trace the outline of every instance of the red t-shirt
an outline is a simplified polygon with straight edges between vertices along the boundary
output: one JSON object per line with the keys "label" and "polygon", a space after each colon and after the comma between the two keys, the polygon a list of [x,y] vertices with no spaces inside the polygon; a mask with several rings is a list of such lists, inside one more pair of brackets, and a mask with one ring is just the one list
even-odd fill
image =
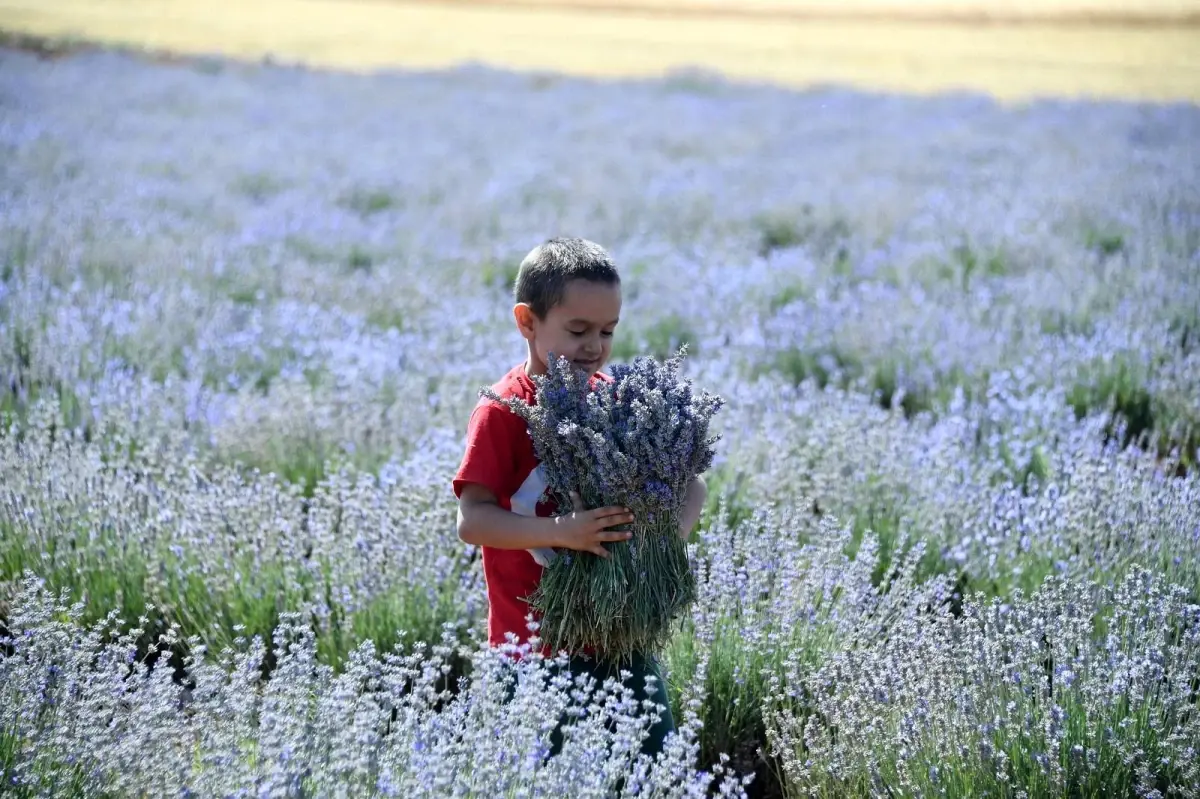
{"label": "red t-shirt", "polygon": [[[501,508],[526,516],[550,517],[557,513],[557,504],[547,490],[544,470],[540,467],[525,421],[510,409],[486,397],[481,397],[472,413],[468,425],[465,455],[453,480],[454,495],[459,498],[466,483],[478,483],[495,493]],[[501,549],[485,546],[481,548],[489,607],[488,624],[489,642],[494,646],[506,643],[506,633],[515,633],[520,644],[526,642],[530,635],[525,616],[534,612],[526,600],[537,589],[543,569],[528,550]],[[536,402],[536,387],[525,371],[523,363],[513,368],[491,388],[501,398],[517,397],[531,405]],[[597,373],[592,379],[611,380],[608,376]]]}

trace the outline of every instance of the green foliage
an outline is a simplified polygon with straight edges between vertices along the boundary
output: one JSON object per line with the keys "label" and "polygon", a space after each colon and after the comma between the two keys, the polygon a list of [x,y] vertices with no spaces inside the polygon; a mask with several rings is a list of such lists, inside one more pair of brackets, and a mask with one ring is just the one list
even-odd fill
{"label": "green foliage", "polygon": [[79,526],[69,532],[58,530],[42,539],[19,533],[0,521],[0,584],[19,582],[28,568],[45,580],[51,592],[68,591],[72,600],[85,603],[81,619],[84,624],[95,624],[115,609],[123,619],[136,619],[146,614],[152,621],[162,621],[161,612],[150,610],[151,600],[148,589],[149,569],[144,559],[123,540],[124,530],[114,524],[105,524],[94,527]]}
{"label": "green foliage", "polygon": [[1090,413],[1105,410],[1111,411],[1113,417],[1107,433],[1114,434],[1119,422],[1126,424],[1122,445],[1127,446],[1131,443],[1141,441],[1146,433],[1152,431],[1155,425],[1155,411],[1153,399],[1143,384],[1143,371],[1126,359],[1118,358],[1109,364],[1096,367],[1090,380],[1078,382],[1071,389],[1068,395],[1068,402],[1072,407],[1077,418],[1082,418]]}
{"label": "green foliage", "polygon": [[673,314],[659,319],[640,331],[620,331],[615,338],[611,354],[614,361],[627,362],[641,355],[647,355],[663,361],[675,354],[681,347],[686,346],[689,352],[694,354],[698,350],[696,336],[683,317]]}
{"label": "green foliage", "polygon": [[396,199],[387,190],[376,188],[358,188],[341,197],[339,204],[365,217],[393,208],[398,204]]}
{"label": "green foliage", "polygon": [[[1108,413],[1109,420],[1105,428],[1106,440],[1116,441],[1123,447],[1134,445],[1145,448],[1152,447],[1160,457],[1165,458],[1175,453],[1180,474],[1196,466],[1200,457],[1200,414],[1191,398],[1183,397],[1166,399],[1152,394],[1146,386],[1148,369],[1125,357],[1117,357],[1108,362],[1097,362],[1070,389],[1067,399],[1078,419],[1093,413]],[[1187,344],[1187,340],[1181,331],[1181,344]]]}
{"label": "green foliage", "polygon": [[172,622],[177,622],[184,637],[197,635],[213,652],[232,645],[238,637],[262,636],[264,640],[270,640],[283,612],[300,610],[314,594],[312,582],[303,571],[292,569],[293,575],[286,575],[281,568],[256,568],[248,558],[241,562],[230,563],[228,568],[241,578],[231,590],[217,589],[193,564],[176,559],[175,568],[166,573],[167,590],[163,593],[162,606]]}
{"label": "green foliage", "polygon": [[933,411],[934,407],[934,393],[927,387],[913,384],[902,380],[902,372],[899,364],[893,361],[884,361],[875,367],[871,376],[871,390],[880,406],[886,410],[891,410],[898,396],[899,405],[906,418],[910,419],[920,413]]}
{"label": "green foliage", "polygon": [[1182,354],[1186,355],[1200,348],[1200,307],[1195,308],[1179,309],[1170,314],[1168,328],[1178,338],[1179,349]]}
{"label": "green foliage", "polygon": [[374,264],[374,258],[369,252],[357,245],[354,245],[346,257],[346,265],[349,270],[356,272],[370,272]]}
{"label": "green foliage", "polygon": [[1008,274],[1009,266],[1004,253],[998,250],[982,252],[971,246],[969,242],[964,241],[953,249],[954,263],[963,291],[970,290],[973,277],[979,275],[990,277],[999,277]]}
{"label": "green foliage", "polygon": [[327,583],[326,605],[331,609],[328,617],[319,619],[318,658],[339,671],[347,661],[351,652],[364,641],[371,640],[378,651],[387,652],[402,644],[411,644],[416,641],[437,641],[441,637],[443,625],[457,616],[456,582],[433,587],[414,585],[375,597],[363,606],[348,610],[333,596],[332,587]]}
{"label": "green foliage", "polygon": [[[921,541],[928,543],[915,565],[913,574],[918,581],[924,581],[939,575],[957,576],[960,570],[944,559],[937,544],[919,532],[909,530],[900,501],[895,497],[888,497],[881,493],[879,497],[851,507],[831,509],[834,515],[842,515],[850,519],[852,536],[845,550],[846,557],[853,559],[858,557],[864,540],[869,536],[877,549],[872,553],[876,560],[872,573],[872,585],[884,591],[896,577],[898,565],[910,559]],[[875,481],[875,477],[867,477],[868,485]]]}
{"label": "green foliage", "polygon": [[399,309],[389,305],[372,307],[367,313],[365,320],[367,324],[384,330],[393,329],[400,330],[404,328],[405,314]]}
{"label": "green foliage", "polygon": [[380,255],[359,244],[353,244],[347,249],[330,247],[293,234],[286,239],[286,246],[299,257],[311,264],[328,264],[340,266],[346,273],[369,273],[380,259]]}
{"label": "green foliage", "polygon": [[806,301],[812,299],[812,291],[801,281],[797,279],[788,283],[772,296],[768,303],[768,309],[772,314],[793,303],[802,300]]}
{"label": "green foliage", "polygon": [[249,270],[228,269],[219,274],[210,274],[205,277],[205,291],[213,302],[229,301],[239,305],[254,306],[275,298],[277,293],[261,276]]}
{"label": "green foliage", "polygon": [[[82,763],[67,764],[56,758],[51,759],[38,757],[38,776],[40,784],[23,784],[14,786],[10,782],[3,785],[3,795],[12,799],[37,799],[44,796],[63,797],[95,797],[99,799],[116,799],[111,793],[88,790],[87,766]],[[0,727],[0,777],[7,780],[12,768],[18,763],[21,751],[37,745],[32,741],[22,739],[14,731]],[[54,775],[47,778],[43,775]]]}
{"label": "green foliage", "polygon": [[289,235],[285,240],[285,244],[289,250],[299,257],[311,264],[329,263],[338,260],[337,255],[334,251],[307,238],[297,235]]}
{"label": "green foliage", "polygon": [[699,529],[709,528],[717,519],[724,518],[730,526],[735,528],[752,517],[754,508],[747,491],[749,476],[746,471],[734,467],[727,462],[711,468],[704,476],[707,489],[705,503],[697,529],[693,531],[691,541],[695,543]]}
{"label": "green foliage", "polygon": [[236,179],[231,187],[233,191],[243,195],[257,203],[263,203],[273,198],[284,191],[286,185],[272,174],[265,171],[256,171],[247,173]]}
{"label": "green foliage", "polygon": [[[544,570],[536,591],[530,596],[530,605],[542,618],[539,634],[554,651],[562,649],[575,653],[586,647],[596,648],[619,662],[638,653],[659,653],[671,638],[679,618],[695,599],[695,582],[684,543],[679,536],[679,518],[675,513],[657,512],[654,521],[637,519],[630,526],[634,538],[605,545],[610,557],[602,558],[588,551],[562,554]],[[584,496],[588,508],[601,504]]]}
{"label": "green foliage", "polygon": [[865,537],[869,534],[875,539],[878,547],[878,561],[872,576],[872,581],[875,586],[879,586],[890,565],[899,542],[902,519],[899,510],[887,501],[879,502],[873,501],[851,510],[852,538],[844,551],[851,560],[857,557]]}
{"label": "green foliage", "polygon": [[1106,257],[1110,257],[1124,251],[1126,247],[1126,242],[1124,234],[1115,230],[1103,230],[1095,228],[1089,228],[1085,235],[1085,246],[1089,249],[1097,252]]}
{"label": "green foliage", "polygon": [[1091,314],[1084,312],[1069,312],[1056,309],[1048,309],[1038,313],[1038,321],[1041,332],[1046,335],[1069,336],[1089,336],[1093,334],[1095,329]]}
{"label": "green foliage", "polygon": [[[729,755],[733,768],[743,772],[758,772],[759,781],[769,781],[768,775],[764,773],[771,766],[763,762],[757,751],[765,736],[763,708],[767,693],[766,675],[783,668],[777,654],[746,646],[740,630],[743,620],[735,615],[722,615],[713,633],[703,692],[705,700],[701,709],[700,762],[717,762],[721,754]],[[699,665],[699,646],[706,645],[697,641],[693,623],[689,620],[671,640],[663,656],[667,674],[667,689],[674,718],[683,718],[683,687],[693,682]]]}
{"label": "green foliage", "polygon": [[511,293],[514,289],[520,266],[521,259],[517,258],[486,260],[480,267],[481,280],[485,286],[492,287]]}
{"label": "green foliage", "polygon": [[850,278],[853,273],[853,265],[849,251],[845,246],[838,246],[834,256],[832,267],[833,274],[843,278]]}
{"label": "green foliage", "polygon": [[90,434],[91,414],[72,388],[62,381],[31,381],[28,374],[19,371],[11,385],[0,385],[0,435],[5,435],[13,423],[23,425],[28,418],[29,412],[41,398],[55,397],[59,413],[55,423],[65,430],[77,430],[86,435]]}
{"label": "green foliage", "polygon": [[24,274],[32,253],[31,246],[31,236],[27,230],[21,230],[12,233],[6,232],[4,237],[6,245],[3,254],[0,258],[0,282],[7,283]]}
{"label": "green foliage", "polygon": [[[879,795],[881,787],[913,782],[918,795],[1015,797],[1014,788],[1029,796],[1101,797],[1142,795],[1173,796],[1186,786],[1191,763],[1169,756],[1162,731],[1161,693],[1184,681],[1168,667],[1151,690],[1123,687],[1107,701],[1096,701],[1096,683],[1088,684],[1089,670],[1096,667],[1094,660],[1129,657],[1121,648],[1148,632],[1139,626],[1162,621],[1108,604],[1084,618],[1072,604],[1058,605],[1085,632],[1077,637],[1052,628],[1035,644],[1031,636],[997,645],[1014,666],[1000,674],[979,674],[983,681],[970,680],[980,695],[971,706],[1004,708],[1008,723],[969,725],[947,741],[945,722],[915,726],[902,752],[888,745],[893,739],[886,731],[861,757],[871,759],[871,768],[855,767],[818,775],[816,782],[790,786],[809,795],[860,797]],[[954,624],[956,639],[984,634],[1003,641],[1008,626],[1022,622],[1002,618],[978,609]],[[885,699],[872,707],[870,733],[910,724],[902,715],[912,712],[912,697],[893,710]],[[827,726],[808,731],[797,755],[808,742],[835,743],[844,731]],[[1034,581],[1037,591],[1019,591],[1016,601],[1026,606],[1026,597],[1046,596],[1046,583]],[[1174,625],[1165,635],[1168,646],[1178,645],[1186,631]],[[1142,783],[1141,764],[1154,763],[1149,784]],[[963,671],[945,678],[961,685]],[[1105,655],[1104,638],[1115,651]],[[1032,644],[1038,648],[1022,652],[1018,647]]]}
{"label": "green foliage", "polygon": [[[417,583],[380,594],[358,607],[347,607],[333,579],[333,564],[300,551],[280,551],[265,558],[251,546],[225,563],[235,580],[213,580],[191,549],[171,547],[166,541],[150,554],[128,544],[129,530],[118,522],[81,526],[72,536],[59,529],[41,539],[15,531],[0,519],[0,585],[16,583],[29,569],[45,580],[50,593],[66,592],[70,601],[85,603],[79,622],[90,626],[115,610],[123,620],[147,617],[146,633],[137,641],[140,656],[146,656],[158,633],[177,622],[182,640],[195,635],[214,652],[256,635],[270,641],[283,613],[301,611],[317,603],[329,612],[315,617],[318,655],[322,662],[340,669],[353,649],[369,638],[384,652],[400,641],[438,640],[444,623],[461,617],[460,581],[454,577],[437,586]],[[319,488],[308,491],[292,489],[285,496],[311,499]],[[127,468],[134,453],[127,453],[119,468]]]}
{"label": "green foliage", "polygon": [[777,217],[763,218],[759,224],[761,234],[760,255],[765,256],[776,250],[786,249],[800,245],[804,240],[804,230],[796,223],[785,218]]}
{"label": "green foliage", "polygon": [[845,386],[862,372],[863,363],[857,356],[836,346],[830,346],[825,348],[811,349],[791,348],[778,352],[767,367],[758,367],[759,373],[766,370],[777,372],[797,386],[811,379],[822,389],[830,385]]}
{"label": "green foliage", "polygon": [[260,290],[247,287],[235,289],[229,294],[229,299],[236,304],[252,306],[256,304],[260,298]]}
{"label": "green foliage", "polygon": [[759,215],[752,221],[759,234],[759,255],[765,257],[774,251],[807,245],[817,256],[825,256],[837,250],[839,261],[848,257],[843,249],[837,248],[852,232],[848,223],[841,216],[818,217],[812,205],[806,204],[795,210],[781,210]]}
{"label": "green foliage", "polygon": [[1017,474],[1016,481],[1026,494],[1032,493],[1035,485],[1042,486],[1051,478],[1051,466],[1043,447],[1039,446],[1034,447],[1032,454]]}
{"label": "green foliage", "polygon": [[230,461],[239,464],[250,473],[256,472],[263,475],[274,475],[281,480],[298,487],[302,496],[311,498],[317,486],[329,472],[332,460],[337,456],[316,435],[301,437],[273,437],[268,448],[240,449],[224,453]]}

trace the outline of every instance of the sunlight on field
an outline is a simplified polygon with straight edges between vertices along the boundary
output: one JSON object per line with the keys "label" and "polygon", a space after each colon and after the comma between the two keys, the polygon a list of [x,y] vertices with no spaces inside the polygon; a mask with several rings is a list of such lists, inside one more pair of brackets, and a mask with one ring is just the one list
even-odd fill
{"label": "sunlight on field", "polygon": [[765,17],[803,19],[885,19],[889,21],[928,20],[969,22],[992,21],[1028,23],[1032,21],[1079,22],[1126,22],[1162,25],[1195,21],[1200,15],[1200,0],[1145,0],[1141,2],[1126,0],[944,0],[415,0],[424,4],[469,7],[493,6],[508,9],[524,7],[547,9],[571,9],[676,16],[702,15],[726,17]]}
{"label": "sunlight on field", "polygon": [[[1200,103],[1045,102],[1010,108],[978,96],[933,98],[840,90],[793,92],[692,78],[622,84],[485,70],[362,75],[268,64],[0,48],[0,795],[14,797],[680,797],[1196,798],[1200,776],[1200,206]],[[453,477],[489,445],[478,393],[528,356],[512,318],[512,285],[531,246],[552,235],[582,235],[609,248],[625,287],[612,354],[620,405],[542,391],[541,412],[588,411],[532,428],[580,449],[542,468],[554,498],[571,488],[654,515],[611,563],[611,581],[582,576],[589,604],[638,621],[658,578],[618,564],[660,557],[687,471],[706,466],[707,496],[687,551],[697,597],[654,653],[679,734],[654,761],[636,754],[647,721],[633,680],[600,696],[539,659],[488,646],[495,633],[523,633],[491,609],[522,599],[461,530]],[[245,0],[249,10],[207,15],[197,2],[39,1],[111,35],[261,53],[262,47],[360,63],[482,57],[614,71],[718,54],[742,66],[935,83],[930,76],[1081,79],[1117,62],[1152,88],[1150,67],[1187,58],[1134,33],[1064,37],[1065,30],[945,26],[946,42],[921,26],[631,25],[615,17],[444,13],[383,4]],[[538,449],[507,425],[485,473],[509,486],[524,480]],[[688,389],[622,367],[641,354],[664,359],[686,342]],[[697,398],[721,395],[711,469],[699,441]],[[540,575],[510,537],[512,571]],[[26,24],[59,24],[29,2]],[[559,717],[570,723],[561,752],[551,751]],[[1003,71],[1019,54],[1042,73]],[[564,551],[564,568],[597,563]]]}
{"label": "sunlight on field", "polygon": [[[1013,15],[1029,16],[1092,15],[1180,15],[1200,11],[1199,0],[1061,0],[911,0],[557,0],[524,0],[530,4],[550,6],[571,6],[604,5],[637,8],[653,5],[668,8],[690,7],[718,10],[775,10],[827,13],[939,14],[945,16],[980,14],[1001,17]],[[515,0],[461,0],[466,3],[509,3]]]}
{"label": "sunlight on field", "polygon": [[[651,76],[679,68],[702,67],[740,79],[777,81],[789,84],[838,83],[884,90],[931,92],[960,89],[983,90],[1009,100],[1044,95],[1155,99],[1200,99],[1200,28],[1189,26],[1120,26],[1045,24],[978,26],[932,22],[889,24],[880,20],[811,20],[631,14],[614,9],[584,13],[561,8],[365,2],[342,0],[258,0],[252,4],[190,0],[126,0],[98,3],[88,0],[0,0],[0,28],[39,35],[68,36],[167,50],[258,58],[268,54],[282,60],[354,69],[394,67],[438,68],[469,61],[525,70],[547,70],[598,76]],[[1158,2],[1163,13],[1187,10],[1185,4]],[[857,0],[861,8],[882,4],[883,0]],[[1107,8],[1116,4],[1102,2],[1078,5]],[[768,0],[764,5],[786,6],[782,0]]]}

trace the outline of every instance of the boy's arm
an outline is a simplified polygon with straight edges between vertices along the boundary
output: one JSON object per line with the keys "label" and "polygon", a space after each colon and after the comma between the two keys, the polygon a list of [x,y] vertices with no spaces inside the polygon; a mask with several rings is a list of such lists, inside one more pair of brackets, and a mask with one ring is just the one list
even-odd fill
{"label": "boy's arm", "polygon": [[518,515],[501,508],[494,493],[481,484],[471,483],[464,486],[459,500],[457,529],[460,539],[467,544],[505,549],[528,549],[557,546],[555,518]]}
{"label": "boy's arm", "polygon": [[706,484],[702,476],[697,475],[689,485],[686,494],[681,518],[680,535],[684,540],[688,539],[699,520],[704,508],[707,495]]}
{"label": "boy's arm", "polygon": [[[537,549],[558,547],[591,552],[602,557],[609,557],[603,543],[629,539],[631,533],[606,528],[631,522],[633,517],[626,508],[612,507],[589,510],[578,510],[566,515],[555,517],[523,516],[501,508],[494,493],[481,484],[468,483],[462,488],[458,512],[458,536],[464,543],[501,549]],[[573,495],[576,509],[582,507],[577,497]]]}

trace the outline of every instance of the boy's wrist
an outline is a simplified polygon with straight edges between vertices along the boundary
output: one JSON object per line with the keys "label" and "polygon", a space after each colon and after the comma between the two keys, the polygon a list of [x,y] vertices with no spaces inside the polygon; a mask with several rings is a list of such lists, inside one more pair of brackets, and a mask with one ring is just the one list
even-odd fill
{"label": "boy's wrist", "polygon": [[544,546],[552,548],[568,548],[564,541],[564,528],[560,521],[565,517],[559,516],[544,517],[547,522],[544,535],[545,541]]}

